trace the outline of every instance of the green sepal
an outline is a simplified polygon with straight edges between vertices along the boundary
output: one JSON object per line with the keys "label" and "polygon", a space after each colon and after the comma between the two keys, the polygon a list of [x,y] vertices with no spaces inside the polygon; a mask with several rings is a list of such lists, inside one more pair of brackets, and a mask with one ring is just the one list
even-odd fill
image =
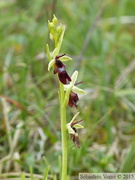
{"label": "green sepal", "polygon": [[69,134],[74,134],[75,133],[73,129],[71,128],[71,124],[69,122],[66,126]]}
{"label": "green sepal", "polygon": [[60,48],[56,47],[53,52],[52,55],[53,53],[53,58],[55,58],[59,53],[59,49]]}
{"label": "green sepal", "polygon": [[61,59],[59,60],[64,61],[68,61],[73,59],[68,56],[64,56],[59,58]]}
{"label": "green sepal", "polygon": [[48,70],[49,72],[51,68],[55,63],[55,59],[54,59],[50,61],[48,65]]}
{"label": "green sepal", "polygon": [[49,45],[47,43],[46,48],[46,53],[49,60],[53,59],[51,57],[51,56],[49,48]]}
{"label": "green sepal", "polygon": [[85,128],[80,124],[76,124],[73,126],[77,129]]}
{"label": "green sepal", "polygon": [[82,89],[75,86],[73,86],[72,91],[78,94],[86,94],[86,92]]}

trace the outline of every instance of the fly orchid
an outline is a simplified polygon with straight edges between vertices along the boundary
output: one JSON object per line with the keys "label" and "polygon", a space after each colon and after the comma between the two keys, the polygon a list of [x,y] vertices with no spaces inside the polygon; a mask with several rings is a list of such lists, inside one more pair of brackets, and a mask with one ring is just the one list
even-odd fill
{"label": "fly orchid", "polygon": [[48,23],[49,31],[50,35],[50,39],[54,42],[54,50],[50,51],[48,43],[46,46],[46,54],[49,60],[48,67],[48,72],[53,66],[53,72],[54,74],[58,74],[58,76],[60,83],[59,82],[60,88],[59,93],[60,113],[61,130],[62,142],[62,164],[61,179],[63,180],[67,179],[67,164],[68,160],[67,155],[67,135],[66,131],[68,130],[69,134],[70,134],[70,138],[79,149],[80,147],[80,142],[79,137],[76,129],[82,128],[84,127],[78,123],[82,121],[83,120],[77,121],[75,121],[75,119],[79,113],[76,114],[68,124],[67,125],[66,116],[66,112],[67,106],[73,107],[73,106],[77,107],[77,103],[79,100],[78,94],[86,94],[86,92],[79,88],[75,86],[79,84],[82,82],[76,83],[78,72],[79,71],[75,71],[71,77],[70,77],[66,71],[66,67],[64,63],[66,61],[72,60],[72,59],[64,54],[60,55],[59,54],[63,40],[63,38],[65,31],[65,25],[59,24],[58,26],[58,21],[55,15],[54,16],[51,22],[49,20]]}
{"label": "fly orchid", "polygon": [[77,131],[77,129],[83,128],[84,127],[80,124],[77,124],[83,120],[77,121],[75,121],[75,118],[78,116],[79,112],[71,119],[73,120],[69,121],[71,122],[66,125],[68,131],[70,135],[70,138],[79,149],[80,147],[80,142],[79,137]]}
{"label": "fly orchid", "polygon": [[77,87],[75,86],[80,83],[75,83],[77,79],[78,75],[78,71],[75,71],[71,77],[71,82],[68,84],[64,85],[64,89],[65,91],[69,91],[70,92],[69,96],[68,105],[71,107],[75,106],[76,108],[77,106],[77,104],[79,100],[78,94],[86,94],[86,92],[84,90]]}
{"label": "fly orchid", "polygon": [[63,65],[63,61],[67,61],[72,59],[71,58],[67,56],[66,57],[64,53],[63,55],[57,56],[49,62],[48,67],[48,71],[50,71],[50,69],[53,65],[54,67],[54,74],[58,73],[59,81],[60,79],[61,83],[65,84],[69,83],[67,82],[72,80],[71,79],[67,72],[66,73],[65,67],[66,67],[64,63]]}

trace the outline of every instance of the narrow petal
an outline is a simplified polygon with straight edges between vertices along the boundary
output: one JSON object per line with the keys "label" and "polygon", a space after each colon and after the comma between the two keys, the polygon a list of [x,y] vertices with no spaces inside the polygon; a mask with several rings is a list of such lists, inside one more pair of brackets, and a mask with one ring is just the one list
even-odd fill
{"label": "narrow petal", "polygon": [[75,86],[73,86],[72,91],[78,94],[86,94],[86,92],[82,89],[79,88]]}
{"label": "narrow petal", "polygon": [[50,61],[48,65],[48,71],[50,71],[50,68],[55,64],[55,60],[54,59]]}
{"label": "narrow petal", "polygon": [[78,75],[78,71],[75,71],[71,77],[72,81],[70,82],[74,85],[77,79]]}
{"label": "narrow petal", "polygon": [[81,112],[77,112],[74,116],[70,122],[72,124],[76,118],[79,114]]}

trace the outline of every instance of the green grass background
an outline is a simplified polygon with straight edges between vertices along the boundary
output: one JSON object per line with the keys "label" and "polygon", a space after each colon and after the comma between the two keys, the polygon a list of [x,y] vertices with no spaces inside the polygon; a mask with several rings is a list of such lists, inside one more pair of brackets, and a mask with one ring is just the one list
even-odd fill
{"label": "green grass background", "polygon": [[[0,5],[0,104],[0,174],[12,172],[29,172],[30,166],[34,174],[43,174],[46,167],[50,167],[49,175],[59,174],[60,170],[61,147],[60,144],[60,126],[58,98],[58,87],[57,76],[54,76],[52,72],[47,72],[48,60],[45,53],[45,47],[46,43],[50,44],[51,49],[54,49],[53,44],[49,39],[49,34],[47,24],[48,19],[51,20],[54,12],[60,23],[66,24],[66,30],[62,46],[61,53],[65,53],[71,57],[74,61],[65,63],[70,76],[76,68],[79,72],[79,77],[78,81],[85,81],[79,86],[88,92],[86,96],[81,96],[78,109],[80,113],[78,120],[83,119],[82,123],[85,128],[79,131],[81,145],[81,149],[75,148],[73,144],[69,139],[68,152],[68,173],[71,177],[78,176],[78,172],[135,172],[135,141],[134,143],[135,133],[135,4],[134,0],[86,0],[82,1],[78,0],[56,0],[52,1],[42,0],[15,0],[11,1],[7,0],[1,0]],[[68,108],[67,120],[70,121],[73,115],[77,112],[76,108]]]}

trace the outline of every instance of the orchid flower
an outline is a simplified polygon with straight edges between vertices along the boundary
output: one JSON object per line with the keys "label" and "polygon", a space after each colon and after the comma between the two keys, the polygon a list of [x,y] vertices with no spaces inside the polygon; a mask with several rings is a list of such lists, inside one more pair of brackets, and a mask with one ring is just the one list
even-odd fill
{"label": "orchid flower", "polygon": [[75,85],[79,84],[77,83],[78,84],[75,83],[77,79],[78,75],[78,71],[75,71],[71,77],[71,82],[68,84],[64,85],[64,90],[66,91],[70,91],[68,105],[71,107],[75,106],[76,107],[77,107],[77,103],[79,100],[78,94],[86,94],[86,92],[84,90],[77,87]]}
{"label": "orchid flower", "polygon": [[69,80],[70,82],[71,80],[71,79],[67,72],[66,73],[65,66],[66,68],[65,64],[62,63],[62,61],[72,60],[71,59],[71,58],[67,56],[66,57],[64,53],[63,55],[59,56],[57,56],[53,59],[52,59],[48,65],[48,72],[53,65],[54,67],[54,74],[58,73],[59,80],[64,84],[67,84]]}
{"label": "orchid flower", "polygon": [[55,66],[56,60],[58,60],[58,59],[62,62],[63,62],[67,61],[72,60],[69,56],[65,56],[65,54],[64,54],[60,56],[56,56],[52,59],[50,61],[48,65],[48,71],[50,71],[51,67]]}
{"label": "orchid flower", "polygon": [[83,128],[84,127],[80,124],[77,124],[83,120],[77,121],[75,121],[75,118],[78,116],[79,112],[71,119],[73,120],[69,121],[71,122],[66,125],[68,131],[70,135],[70,138],[79,149],[80,147],[80,142],[79,137],[77,131],[77,129]]}

